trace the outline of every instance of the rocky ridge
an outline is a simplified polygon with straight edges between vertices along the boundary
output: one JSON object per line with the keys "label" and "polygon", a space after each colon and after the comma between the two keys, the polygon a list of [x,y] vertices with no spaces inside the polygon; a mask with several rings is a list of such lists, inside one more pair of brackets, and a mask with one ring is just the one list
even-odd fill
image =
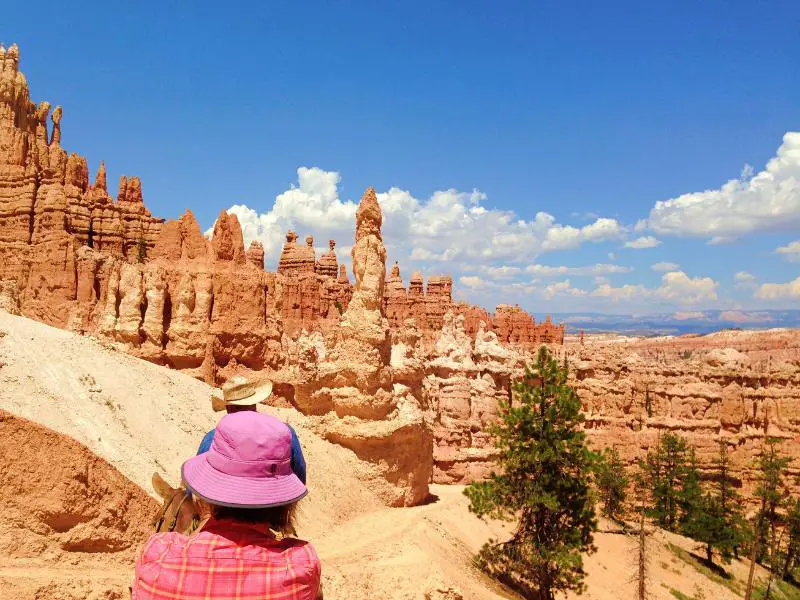
{"label": "rocky ridge", "polygon": [[370,189],[359,207],[353,251],[354,285],[338,261],[332,240],[327,253],[317,259],[311,235],[300,245],[294,232],[289,232],[276,272],[264,271],[264,248],[255,241],[246,249],[237,217],[221,211],[208,240],[190,210],[176,221],[162,222],[144,208],[139,178],[122,178],[116,200],[108,196],[104,164],[90,185],[86,160],[61,148],[62,109],[32,104],[15,45],[0,54],[0,308],[91,336],[140,358],[181,370],[214,385],[237,373],[275,379],[275,401],[294,406],[309,415],[319,432],[378,465],[391,485],[385,500],[395,504],[418,502],[425,497],[428,476],[439,482],[466,482],[483,476],[491,467],[491,448],[484,429],[538,344],[549,343],[573,364],[575,382],[584,403],[590,436],[602,445],[619,445],[631,462],[651,445],[660,431],[674,428],[697,438],[703,461],[710,461],[711,441],[723,437],[737,453],[743,481],[751,479],[745,468],[764,434],[775,432],[790,443],[800,433],[795,418],[798,390],[797,332],[709,336],[658,341],[592,341],[563,345],[564,327],[547,320],[538,324],[522,309],[501,304],[493,316],[480,307],[453,302],[451,277],[412,275],[407,288],[396,263],[387,276],[379,206]]}
{"label": "rocky ridge", "polygon": [[[105,166],[102,162],[92,184],[85,158],[61,148],[62,109],[43,102],[31,103],[27,82],[19,67],[19,48],[12,46],[0,53],[0,277],[3,300],[25,315],[56,326],[116,339],[138,356],[177,368],[205,369],[197,372],[206,378],[233,360],[257,371],[280,361],[277,345],[284,335],[296,339],[303,331],[324,333],[338,326],[340,316],[347,308],[354,290],[343,265],[338,265],[334,239],[329,242],[329,251],[317,259],[310,234],[301,245],[295,232],[289,230],[275,273],[264,271],[264,247],[255,241],[246,250],[237,217],[221,211],[210,239],[206,239],[190,210],[178,220],[166,222],[151,215],[144,205],[140,179],[122,176],[116,199],[108,195]],[[413,317],[426,343],[432,344],[442,327],[444,315],[449,309],[467,316],[467,330],[474,338],[480,319],[497,332],[502,342],[511,344],[562,343],[564,328],[547,322],[539,326],[523,310],[500,306],[496,318],[477,307],[452,301],[452,278],[432,275],[426,282],[416,273],[406,290],[396,264],[382,298],[392,332],[398,332],[406,320]],[[227,310],[235,299],[242,323]]]}
{"label": "rocky ridge", "polygon": [[784,451],[794,459],[790,471],[792,482],[800,472],[800,337],[796,330],[771,330],[762,332],[724,331],[708,335],[659,338],[587,337],[585,343],[567,343],[563,350],[570,365],[572,380],[583,404],[588,435],[600,447],[616,446],[623,458],[633,464],[656,444],[659,434],[670,431],[683,435],[695,446],[700,466],[710,470],[717,455],[719,442],[727,443],[735,477],[747,493],[752,491],[756,475],[753,466],[766,435],[780,439]]}

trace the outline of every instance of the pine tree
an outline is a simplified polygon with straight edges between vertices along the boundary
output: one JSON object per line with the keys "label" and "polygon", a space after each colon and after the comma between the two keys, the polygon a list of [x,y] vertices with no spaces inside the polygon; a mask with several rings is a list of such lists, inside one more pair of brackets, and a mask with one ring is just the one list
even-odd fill
{"label": "pine tree", "polygon": [[733,485],[730,473],[730,462],[726,440],[719,440],[719,455],[714,461],[716,473],[716,491],[719,507],[724,517],[724,533],[717,547],[720,551],[725,562],[729,562],[732,556],[738,556],[738,548],[746,541],[747,533],[747,525],[741,509],[741,498]]}
{"label": "pine tree", "polygon": [[671,531],[677,530],[679,523],[681,496],[681,491],[687,468],[687,441],[679,435],[669,432],[659,437],[656,449],[648,454],[641,467],[644,473],[646,484],[651,491],[652,499],[652,505],[647,515],[654,519],[658,525]]}
{"label": "pine tree", "polygon": [[517,522],[510,540],[498,543],[494,539],[484,545],[477,558],[477,564],[489,574],[513,588],[527,598],[538,600],[554,600],[556,592],[567,590],[582,592],[585,587],[582,554],[594,551],[593,534],[597,526],[589,477],[598,455],[588,449],[582,427],[581,403],[576,393],[567,383],[567,370],[557,362],[546,348],[541,347],[534,366],[526,368],[524,379],[513,386],[514,403],[501,402],[500,421],[491,429],[499,454],[498,458],[501,474],[492,473],[488,480],[470,485],[465,491],[470,501],[470,510],[478,515]]}
{"label": "pine tree", "polygon": [[681,491],[681,533],[705,545],[707,561],[713,565],[713,551],[718,551],[725,563],[729,562],[736,548],[743,540],[744,522],[739,507],[739,497],[731,484],[729,472],[730,468],[726,442],[720,441],[719,456],[714,462],[716,467],[716,485],[704,495],[701,488],[693,448],[689,452],[689,461]]}
{"label": "pine tree", "polygon": [[784,560],[782,576],[783,580],[789,580],[793,579],[792,572],[797,564],[798,558],[800,558],[800,498],[793,498],[789,503],[789,508],[786,518],[787,535],[788,539],[786,553]]}
{"label": "pine tree", "polygon": [[693,446],[688,446],[688,458],[682,470],[681,481],[678,493],[679,517],[679,529],[684,530],[689,522],[698,514],[705,510],[707,506],[700,483],[700,476],[697,464],[695,451]]}
{"label": "pine tree", "polygon": [[614,447],[604,449],[597,464],[596,473],[596,482],[600,497],[603,503],[603,514],[613,520],[621,520],[624,516],[624,506],[629,479],[626,473],[625,465]]}
{"label": "pine tree", "polygon": [[[791,461],[786,457],[782,455],[778,447],[778,441],[774,438],[766,438],[757,464],[760,474],[760,481],[756,491],[755,496],[760,499],[760,508],[755,520],[754,533],[751,550],[751,562],[745,596],[745,600],[750,600],[752,596],[753,580],[756,562],[761,562],[769,551],[773,560],[777,550],[777,538],[778,509],[784,494],[784,478],[786,469]],[[771,584],[773,571],[775,566],[771,559],[768,589]]]}
{"label": "pine tree", "polygon": [[634,485],[636,504],[635,509],[639,527],[637,534],[637,543],[635,547],[633,559],[633,573],[631,579],[636,589],[635,596],[636,600],[644,600],[648,599],[649,573],[649,548],[645,526],[645,516],[648,504],[648,491],[643,473],[641,471],[634,476]]}
{"label": "pine tree", "polygon": [[775,438],[768,438],[759,458],[759,468],[761,472],[761,480],[755,494],[757,498],[761,499],[761,506],[757,520],[761,525],[756,532],[757,540],[761,549],[758,555],[760,560],[764,558],[768,549],[773,547],[776,534],[776,528],[780,519],[778,512],[785,496],[785,475],[786,469],[791,461],[781,453],[778,442]]}
{"label": "pine tree", "polygon": [[703,495],[699,502],[693,506],[693,510],[687,517],[682,526],[682,534],[704,544],[706,551],[706,559],[709,564],[713,564],[713,551],[727,545],[725,515],[718,500],[710,494]]}
{"label": "pine tree", "polygon": [[143,234],[141,234],[137,242],[137,257],[139,263],[144,263],[146,259],[147,255],[147,247],[144,238]]}

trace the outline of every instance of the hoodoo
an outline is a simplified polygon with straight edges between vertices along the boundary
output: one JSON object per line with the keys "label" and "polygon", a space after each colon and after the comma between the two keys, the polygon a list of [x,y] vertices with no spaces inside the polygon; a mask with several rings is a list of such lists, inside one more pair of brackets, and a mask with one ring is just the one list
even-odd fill
{"label": "hoodoo", "polygon": [[327,348],[322,343],[323,357],[317,350],[302,370],[303,377],[297,384],[296,403],[303,413],[320,415],[319,430],[325,437],[353,450],[359,457],[380,465],[388,482],[394,486],[387,499],[391,505],[413,505],[427,498],[432,469],[432,438],[423,416],[420,393],[420,382],[394,382],[391,360],[391,335],[384,308],[385,265],[386,253],[381,234],[382,214],[373,189],[369,188],[361,199],[356,216],[355,243],[352,250],[352,261],[355,280],[352,297]]}

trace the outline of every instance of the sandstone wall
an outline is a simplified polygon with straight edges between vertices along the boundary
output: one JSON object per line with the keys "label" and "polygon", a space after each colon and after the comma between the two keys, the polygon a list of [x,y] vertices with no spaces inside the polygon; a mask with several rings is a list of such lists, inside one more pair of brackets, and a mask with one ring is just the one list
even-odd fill
{"label": "sandstone wall", "polygon": [[[108,192],[105,166],[102,161],[92,184],[86,159],[61,147],[62,109],[43,102],[35,106],[30,100],[26,78],[19,70],[19,50],[14,46],[0,53],[0,290],[13,289],[13,310],[47,323],[114,340],[138,356],[177,368],[191,369],[210,382],[239,365],[255,370],[280,368],[282,336],[296,339],[302,331],[327,333],[337,328],[354,292],[343,265],[338,265],[333,239],[327,252],[317,259],[310,234],[300,245],[295,232],[289,230],[276,273],[264,272],[264,248],[256,241],[246,250],[237,218],[222,211],[208,241],[190,211],[178,220],[166,223],[150,214],[143,202],[141,181],[136,177],[121,177],[115,199]],[[382,292],[383,308],[393,335],[398,335],[407,319],[414,318],[427,351],[436,342],[447,310],[466,315],[466,331],[474,339],[481,321],[505,343],[528,347],[544,342],[562,343],[564,326],[536,325],[532,317],[518,308],[500,307],[494,318],[481,308],[452,302],[452,278],[432,275],[426,282],[416,273],[406,291],[396,264]]]}
{"label": "sandstone wall", "polygon": [[752,468],[766,435],[781,438],[783,450],[794,458],[791,480],[800,474],[800,334],[789,329],[763,332],[728,331],[702,336],[683,336],[674,338],[593,340],[590,336],[584,346],[568,344],[566,349],[574,384],[582,401],[590,437],[598,446],[616,446],[627,461],[632,465],[656,444],[660,433],[670,431],[680,433],[695,446],[702,466],[708,470],[717,454],[719,440],[727,443],[735,474],[747,492],[751,492],[756,474]]}

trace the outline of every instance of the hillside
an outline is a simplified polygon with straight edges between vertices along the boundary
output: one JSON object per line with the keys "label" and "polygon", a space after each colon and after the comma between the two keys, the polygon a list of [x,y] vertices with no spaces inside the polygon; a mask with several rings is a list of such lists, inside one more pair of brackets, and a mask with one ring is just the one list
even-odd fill
{"label": "hillside", "polygon": [[[194,453],[200,435],[216,421],[208,402],[209,386],[184,375],[104,347],[90,339],[0,311],[0,410],[9,411],[0,418],[1,470],[5,484],[2,500],[7,522],[0,529],[0,545],[8,559],[0,568],[3,598],[62,600],[125,598],[135,547],[149,530],[150,515],[156,504],[148,499],[150,474],[157,469],[175,482],[181,460]],[[340,446],[322,440],[307,427],[306,418],[291,409],[261,407],[291,422],[298,432],[308,461],[311,492],[301,511],[300,533],[314,542],[322,558],[326,599],[419,599],[433,589],[457,588],[465,599],[509,598],[470,567],[470,557],[486,539],[501,532],[469,514],[461,486],[432,485],[433,501],[414,508],[385,508],[379,501],[382,481],[371,466]],[[656,531],[650,541],[652,598],[668,600],[675,589],[691,598],[697,588],[703,590],[706,598],[737,599],[733,590],[742,588],[747,566],[737,561],[730,569],[736,580],[711,579],[699,571],[687,553],[695,548],[690,540]],[[597,535],[598,552],[587,558],[588,590],[584,598],[603,600],[633,597],[629,577],[635,539],[616,533],[602,532]],[[614,529],[604,522],[600,529]]]}

